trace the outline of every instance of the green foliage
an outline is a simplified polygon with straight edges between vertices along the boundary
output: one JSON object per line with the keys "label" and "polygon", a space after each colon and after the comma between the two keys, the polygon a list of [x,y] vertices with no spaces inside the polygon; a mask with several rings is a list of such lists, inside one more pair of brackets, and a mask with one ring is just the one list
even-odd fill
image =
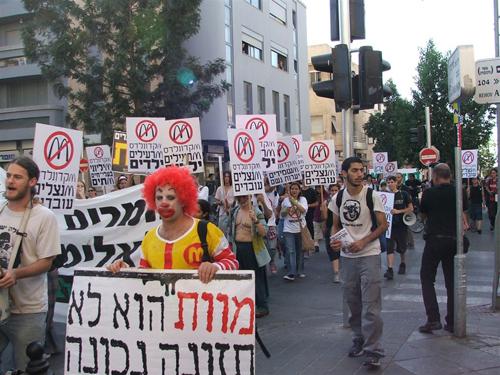
{"label": "green foliage", "polygon": [[[409,102],[401,98],[396,94],[391,97],[384,113],[372,116],[366,126],[368,135],[376,139],[375,151],[388,151],[391,160],[397,160],[399,165],[409,163],[419,167],[418,156],[419,150],[425,146],[425,142],[414,144],[409,143],[409,129],[425,123],[425,107],[429,105],[431,114],[432,144],[440,150],[441,161],[454,165],[454,150],[456,143],[456,128],[453,123],[453,116],[452,107],[448,104],[447,66],[450,53],[444,55],[436,49],[435,45],[431,39],[426,46],[420,50],[420,58],[417,68],[416,87],[412,92],[413,100]],[[463,116],[462,149],[474,149],[482,147],[480,162],[488,164],[492,162],[484,148],[489,142],[493,126],[494,113],[491,108],[477,104],[471,99],[460,104]],[[480,164],[485,169],[486,165]]]}
{"label": "green foliage", "polygon": [[[82,127],[87,132],[102,132],[105,140],[110,141],[113,129],[123,129],[126,116],[155,116],[173,118],[200,116],[208,110],[214,99],[222,95],[228,88],[227,83],[218,77],[225,69],[224,59],[217,59],[201,65],[196,58],[189,56],[183,45],[185,41],[198,32],[200,20],[199,0],[56,0],[46,1],[24,0],[25,7],[33,15],[24,24],[23,36],[26,55],[40,64],[44,77],[53,82],[59,97],[67,97],[69,109],[68,123],[73,127]],[[185,81],[179,79],[179,72],[188,72],[189,80]],[[75,83],[69,88],[68,79]]]}

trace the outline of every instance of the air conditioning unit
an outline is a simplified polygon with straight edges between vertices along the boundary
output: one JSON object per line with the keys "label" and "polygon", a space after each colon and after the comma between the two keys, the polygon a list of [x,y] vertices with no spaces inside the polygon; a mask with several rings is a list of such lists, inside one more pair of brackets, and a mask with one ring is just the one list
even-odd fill
{"label": "air conditioning unit", "polygon": [[29,62],[27,62],[27,58],[25,57],[22,57],[18,58],[18,64],[19,66],[24,65],[25,65]]}

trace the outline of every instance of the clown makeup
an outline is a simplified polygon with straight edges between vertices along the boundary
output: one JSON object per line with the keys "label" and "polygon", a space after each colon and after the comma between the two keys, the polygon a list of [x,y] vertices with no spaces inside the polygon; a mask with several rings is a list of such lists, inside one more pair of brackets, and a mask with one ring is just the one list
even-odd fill
{"label": "clown makeup", "polygon": [[168,185],[160,187],[159,185],[156,189],[155,199],[156,205],[157,210],[160,216],[164,219],[174,219],[178,217],[182,214],[182,207],[177,197],[175,190]]}

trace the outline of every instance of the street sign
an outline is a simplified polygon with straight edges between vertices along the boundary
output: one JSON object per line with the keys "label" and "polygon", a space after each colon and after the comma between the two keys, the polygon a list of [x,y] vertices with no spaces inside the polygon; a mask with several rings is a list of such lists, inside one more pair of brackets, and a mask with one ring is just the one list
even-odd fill
{"label": "street sign", "polygon": [[89,168],[88,160],[81,157],[79,166],[80,172],[87,172]]}
{"label": "street sign", "polygon": [[437,150],[434,146],[430,146],[432,147],[422,149],[419,154],[420,161],[423,165],[428,166],[439,161],[440,155],[438,148]]}
{"label": "street sign", "polygon": [[450,103],[470,97],[474,94],[475,87],[474,76],[474,51],[472,45],[466,45],[462,46],[458,46],[449,59],[448,64],[448,98]]}
{"label": "street sign", "polygon": [[475,65],[476,91],[474,97],[474,101],[480,104],[500,103],[500,58],[496,58],[494,59],[486,59],[477,61]]}

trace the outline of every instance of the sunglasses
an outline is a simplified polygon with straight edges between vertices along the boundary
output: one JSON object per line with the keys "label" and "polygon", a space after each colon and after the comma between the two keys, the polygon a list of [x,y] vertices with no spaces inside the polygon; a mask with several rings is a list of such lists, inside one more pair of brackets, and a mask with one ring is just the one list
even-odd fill
{"label": "sunglasses", "polygon": [[97,191],[93,189],[89,189],[88,192],[95,192]]}

